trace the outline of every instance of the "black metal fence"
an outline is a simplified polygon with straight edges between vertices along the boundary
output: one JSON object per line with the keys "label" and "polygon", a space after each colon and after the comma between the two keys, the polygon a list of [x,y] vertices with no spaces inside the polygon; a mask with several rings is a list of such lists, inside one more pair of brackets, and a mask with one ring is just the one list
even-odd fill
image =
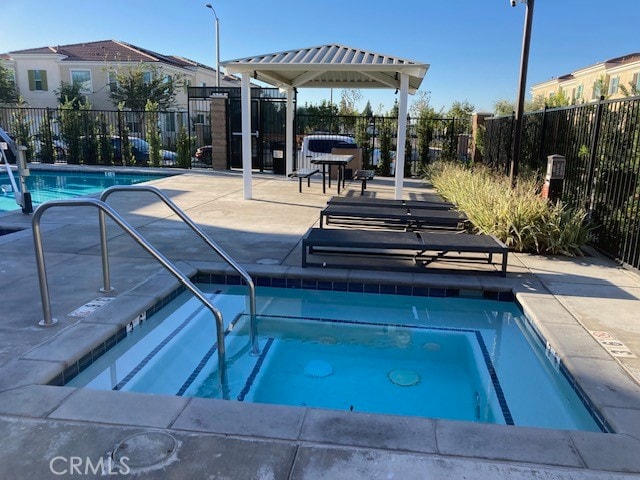
{"label": "black metal fence", "polygon": [[[549,109],[524,115],[524,122],[520,171],[531,170],[545,173],[547,155],[558,154],[565,156],[566,165],[563,201],[573,206],[586,208],[595,227],[593,243],[596,247],[616,259],[635,268],[640,268],[640,96],[621,100],[601,100],[597,103],[557,109]],[[507,173],[509,166],[513,127],[513,117],[500,117],[487,120],[485,142],[485,162],[498,171]]]}
{"label": "black metal fence", "polygon": [[[187,112],[171,111],[150,112],[137,111],[75,110],[56,108],[38,108],[0,107],[0,125],[17,139],[18,143],[27,147],[27,160],[38,160],[44,163],[65,162],[73,164],[108,165],[121,165],[130,163],[145,164],[148,156],[148,143],[154,143],[161,148],[170,151],[175,151],[181,126],[186,126]],[[122,150],[129,147],[133,153]]]}
{"label": "black metal fence", "polygon": [[[377,167],[384,156],[396,150],[397,138],[397,118],[380,116],[313,115],[297,114],[296,119],[296,135],[299,144],[304,135],[318,133],[347,135],[353,137],[358,145],[363,151],[363,168]],[[408,117],[405,157],[405,177],[419,174],[419,164],[426,164],[442,158],[453,159],[467,155],[466,149],[458,156],[460,137],[468,135],[467,128],[468,120],[451,118],[429,118],[422,122],[416,117]]]}

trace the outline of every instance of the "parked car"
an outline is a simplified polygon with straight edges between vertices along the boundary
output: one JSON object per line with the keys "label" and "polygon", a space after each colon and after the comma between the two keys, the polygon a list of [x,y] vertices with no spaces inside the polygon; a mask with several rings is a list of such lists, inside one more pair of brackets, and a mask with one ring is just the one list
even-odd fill
{"label": "parked car", "polygon": [[210,166],[212,163],[212,149],[213,149],[212,145],[205,145],[198,148],[195,153],[195,156],[197,160],[205,164]]}
{"label": "parked car", "polygon": [[322,154],[332,153],[331,152],[333,148],[357,148],[357,144],[353,138],[345,135],[321,134],[305,135],[302,140],[302,147],[299,153],[302,159],[312,158]]}
{"label": "parked car", "polygon": [[[136,164],[148,164],[150,155],[150,144],[144,140],[137,137],[128,137],[131,148],[132,154],[135,160]],[[161,164],[163,166],[175,166],[177,163],[177,153],[163,149],[161,152],[162,159]],[[122,161],[122,138],[115,136],[110,138],[114,149],[114,159],[117,163]]]}

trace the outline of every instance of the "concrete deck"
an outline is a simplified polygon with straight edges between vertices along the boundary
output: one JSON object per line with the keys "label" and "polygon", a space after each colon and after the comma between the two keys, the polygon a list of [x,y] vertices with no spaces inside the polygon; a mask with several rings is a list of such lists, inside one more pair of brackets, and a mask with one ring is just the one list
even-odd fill
{"label": "concrete deck", "polygon": [[[508,278],[457,273],[402,273],[300,268],[302,234],[318,223],[319,211],[331,194],[323,195],[317,179],[299,194],[297,182],[262,174],[253,176],[253,201],[242,200],[242,178],[236,173],[190,172],[153,182],[252,274],[322,279],[328,281],[367,280],[406,285],[514,292],[520,305],[615,433],[611,434],[541,429],[211,400],[58,387],[46,384],[84,361],[134,316],[175,290],[178,282],[113,225],[108,229],[114,301],[82,320],[67,314],[96,297],[102,280],[96,212],[86,207],[49,210],[43,218],[43,232],[53,314],[59,321],[54,327],[38,327],[42,314],[29,217],[18,213],[0,214],[0,229],[25,229],[0,238],[0,422],[1,426],[0,477],[4,479],[94,476],[91,467],[102,461],[107,473],[132,478],[254,478],[265,479],[428,478],[599,479],[640,478],[640,335],[640,277],[597,255],[577,259],[510,254]],[[188,275],[229,271],[213,253],[151,195],[120,193],[109,200],[146,237]],[[368,195],[392,198],[392,180],[376,179],[368,184]],[[406,181],[405,197],[429,191],[420,181]],[[624,346],[598,342],[604,338],[599,332],[606,332]],[[131,458],[126,469],[110,460],[124,456]],[[359,182],[354,182],[343,194],[359,194]],[[72,471],[69,457],[78,457],[76,470]]]}

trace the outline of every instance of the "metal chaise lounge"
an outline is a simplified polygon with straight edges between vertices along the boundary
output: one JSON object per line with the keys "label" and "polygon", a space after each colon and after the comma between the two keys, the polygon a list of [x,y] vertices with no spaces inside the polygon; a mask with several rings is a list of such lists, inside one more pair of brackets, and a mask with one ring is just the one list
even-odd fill
{"label": "metal chaise lounge", "polygon": [[[506,245],[492,235],[420,232],[384,231],[352,229],[327,229],[311,228],[302,240],[302,267],[358,268],[380,270],[416,270],[438,260],[445,260],[448,253],[456,252],[460,254],[484,254],[488,257],[464,256],[449,257],[453,260],[468,262],[484,262],[485,258],[488,264],[493,264],[493,254],[501,254],[500,274],[506,277],[507,269],[508,249]],[[378,262],[372,261],[376,256],[380,259],[409,258],[414,262],[409,266],[395,266],[387,262]],[[344,262],[355,257],[366,257],[367,261]]]}
{"label": "metal chaise lounge", "polygon": [[354,206],[368,206],[383,207],[408,208],[422,208],[438,210],[451,210],[455,208],[455,204],[434,198],[427,200],[403,200],[383,199],[364,197],[339,197],[335,196],[328,200],[327,205]]}
{"label": "metal chaise lounge", "polygon": [[463,213],[453,210],[444,210],[425,208],[417,208],[405,206],[381,206],[328,204],[320,213],[320,229],[331,224],[338,225],[378,227],[389,228],[399,228],[407,230],[424,229],[439,229],[462,230],[467,222],[467,217]]}

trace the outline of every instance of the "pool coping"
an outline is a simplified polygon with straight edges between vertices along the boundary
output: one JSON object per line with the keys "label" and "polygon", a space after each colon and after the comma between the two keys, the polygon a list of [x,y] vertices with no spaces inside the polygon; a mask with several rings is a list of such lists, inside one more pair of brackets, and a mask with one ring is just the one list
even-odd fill
{"label": "pool coping", "polygon": [[[282,439],[298,444],[319,443],[432,454],[622,472],[640,472],[640,459],[627,453],[640,450],[640,387],[606,351],[600,347],[572,314],[531,274],[505,278],[457,275],[429,275],[399,272],[371,272],[359,270],[339,270],[261,265],[245,265],[246,270],[254,277],[296,278],[345,283],[366,281],[405,286],[463,290],[467,292],[511,292],[538,333],[544,338],[615,433],[600,433],[472,423],[468,422],[245,403],[217,400],[70,388],[46,385],[66,371],[71,372],[88,361],[87,356],[100,355],[135,316],[174,295],[179,284],[174,277],[166,273],[156,274],[128,292],[121,292],[115,300],[26,353],[4,371],[0,383],[0,415],[26,416],[50,420],[116,424],[243,437]],[[194,279],[199,275],[235,275],[235,271],[220,262],[180,262],[179,269]],[[25,412],[25,398],[37,407]]]}

